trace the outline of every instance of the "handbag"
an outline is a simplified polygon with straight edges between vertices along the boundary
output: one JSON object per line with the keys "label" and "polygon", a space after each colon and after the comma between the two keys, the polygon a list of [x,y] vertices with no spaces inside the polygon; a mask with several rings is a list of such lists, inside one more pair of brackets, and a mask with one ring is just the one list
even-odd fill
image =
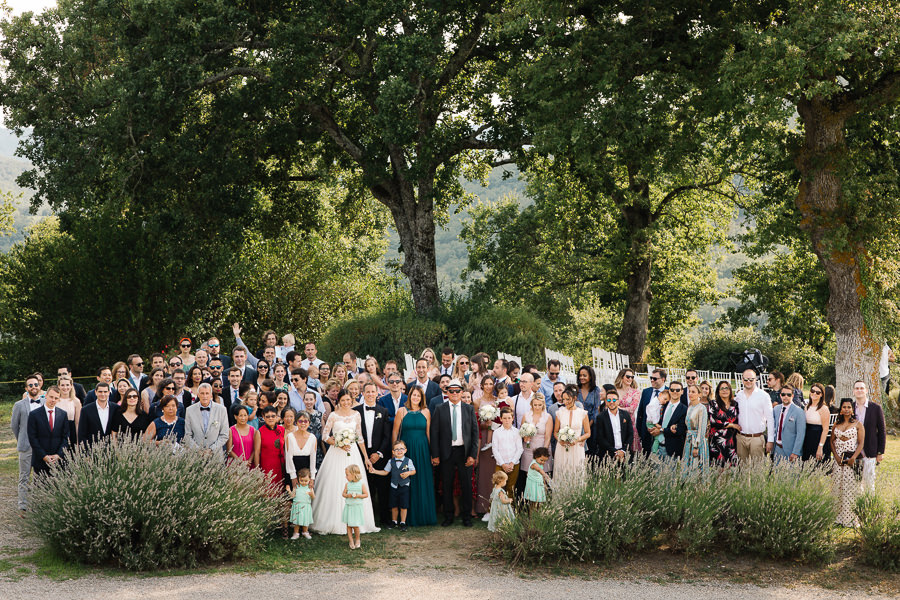
{"label": "handbag", "polygon": [[[857,481],[861,481],[862,477],[862,466],[861,457],[857,457],[853,467],[854,472],[854,476]],[[847,451],[842,454],[842,461],[844,463],[853,457],[854,451]]]}

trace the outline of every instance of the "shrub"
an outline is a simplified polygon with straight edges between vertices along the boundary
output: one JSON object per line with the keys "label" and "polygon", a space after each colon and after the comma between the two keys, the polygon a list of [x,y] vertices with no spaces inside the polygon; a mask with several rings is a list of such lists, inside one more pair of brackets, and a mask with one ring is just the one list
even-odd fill
{"label": "shrub", "polygon": [[272,494],[262,473],[237,464],[227,466],[197,451],[182,450],[173,454],[171,447],[156,446],[136,441],[97,445],[91,452],[80,451],[71,454],[66,467],[36,481],[30,498],[26,524],[29,530],[65,559],[91,564],[114,565],[133,570],[192,567],[204,562],[244,558],[260,548],[265,537],[282,515],[284,501],[276,494]]}
{"label": "shrub", "polygon": [[[770,341],[754,329],[745,327],[729,331],[718,329],[710,330],[699,339],[688,352],[688,364],[701,370],[728,371],[733,370],[733,364],[730,359],[730,353],[739,353],[749,348],[758,348],[769,360],[769,370],[778,370],[785,373],[800,372],[810,381],[821,381],[827,384],[833,380],[833,361],[819,354],[808,345],[793,340],[777,341]],[[832,364],[830,372],[828,365],[830,361]],[[814,377],[825,378],[820,380]]]}
{"label": "shrub", "polygon": [[[492,543],[495,554],[514,562],[538,560],[605,560],[662,544],[692,553],[728,551],[737,554],[745,553],[763,556],[788,556],[808,559],[824,557],[831,551],[831,527],[835,517],[834,502],[828,490],[828,479],[819,471],[760,463],[722,473],[685,472],[679,463],[662,466],[640,457],[630,465],[619,467],[606,463],[588,466],[583,473],[555,482],[551,500],[529,514],[523,514],[497,534]],[[772,527],[773,515],[789,515],[788,519],[779,519],[779,528]]]}
{"label": "shrub", "polygon": [[858,530],[863,548],[862,556],[865,561],[878,568],[894,571],[900,571],[900,498],[895,487],[880,486],[876,493],[868,493],[858,497],[854,510],[859,522]]}

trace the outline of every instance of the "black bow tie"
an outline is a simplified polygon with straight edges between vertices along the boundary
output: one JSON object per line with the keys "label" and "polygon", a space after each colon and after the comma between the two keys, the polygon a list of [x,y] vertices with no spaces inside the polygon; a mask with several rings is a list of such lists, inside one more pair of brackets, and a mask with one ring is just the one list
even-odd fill
{"label": "black bow tie", "polygon": [[370,407],[366,406],[365,409],[367,411],[375,411],[376,409],[376,407]]}
{"label": "black bow tie", "polygon": [[200,410],[203,411],[210,411],[210,407],[202,407],[201,405]]}
{"label": "black bow tie", "polygon": [[29,401],[31,402],[29,403],[36,404],[40,404],[40,400],[38,399],[33,399]]}

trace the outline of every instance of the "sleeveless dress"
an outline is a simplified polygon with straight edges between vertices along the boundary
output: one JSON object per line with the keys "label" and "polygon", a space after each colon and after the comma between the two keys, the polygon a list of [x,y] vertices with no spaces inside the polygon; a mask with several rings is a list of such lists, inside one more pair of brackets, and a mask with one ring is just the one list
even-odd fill
{"label": "sleeveless dress", "polygon": [[[709,448],[707,439],[708,421],[708,407],[699,402],[696,406],[689,406],[685,419],[687,430],[685,443],[682,456],[686,468],[698,468],[704,473],[709,471]],[[699,456],[693,457],[693,451],[696,447]]]}
{"label": "sleeveless dress", "polygon": [[[567,448],[561,444],[557,444],[554,459],[554,478],[561,475],[568,475],[579,472],[583,467],[585,460],[585,447],[583,441]],[[561,407],[556,415],[561,427],[566,426],[571,427],[579,436],[584,435],[583,426],[583,421],[588,412],[581,408],[574,408],[571,412],[565,407]]]}
{"label": "sleeveless dress", "polygon": [[[365,466],[357,444],[350,446],[350,457],[344,450],[330,445],[320,467],[317,472],[317,478],[315,483],[316,497],[312,502],[313,520],[311,527],[315,532],[322,534],[346,534],[346,525],[343,520],[343,510],[345,503],[343,496],[344,486],[349,483],[346,478],[345,469],[352,464],[358,465],[363,476],[359,483],[368,486]],[[323,429],[322,438],[326,439],[343,430],[348,429],[354,430],[362,440],[361,415],[354,410],[351,416],[340,416],[335,412],[331,413]],[[372,533],[380,531],[375,525],[371,496],[361,500],[363,515],[363,521],[360,527],[360,533]]]}
{"label": "sleeveless dress", "polygon": [[178,444],[182,442],[185,432],[185,422],[183,418],[179,417],[171,424],[166,423],[160,416],[153,421],[156,427],[156,434],[155,439],[159,441],[170,437],[172,441]]}
{"label": "sleeveless dress", "polygon": [[[342,514],[342,522],[349,527],[362,527],[365,521],[363,501],[370,498],[345,498],[344,508]],[[348,494],[361,494],[363,486],[362,481],[351,482],[349,480],[346,485]]]}
{"label": "sleeveless dress", "polygon": [[636,388],[625,388],[625,392],[619,394],[619,408],[624,410],[629,413],[632,422],[633,432],[632,451],[637,452],[641,450],[640,436],[637,430],[636,423],[637,423],[636,416],[637,409],[639,408],[641,391]]}
{"label": "sleeveless dress", "polygon": [[407,455],[416,467],[416,474],[410,478],[410,505],[407,516],[407,525],[412,526],[428,526],[437,524],[434,485],[434,477],[426,428],[428,419],[419,411],[408,411],[401,422],[399,439],[403,440],[407,446]]}
{"label": "sleeveless dress", "polygon": [[309,495],[310,488],[307,486],[298,485],[294,499],[292,503],[290,519],[291,524],[301,526],[309,526],[312,521],[311,499]]}
{"label": "sleeveless dress", "polygon": [[[480,450],[486,445],[488,433],[492,430],[489,424],[486,429],[479,418],[479,451],[478,458],[475,512],[479,514],[489,514],[491,504],[491,494],[493,487],[492,478],[496,465],[491,448]],[[479,389],[475,389],[482,401],[479,405],[491,404],[496,406],[496,402],[484,400],[483,392]],[[476,408],[476,417],[479,412]]]}
{"label": "sleeveless dress", "polygon": [[[832,475],[832,492],[836,499],[838,511],[836,520],[837,524],[847,527],[856,527],[858,523],[853,510],[856,501],[856,497],[860,487],[855,468],[846,465],[838,466],[836,460]],[[833,434],[836,457],[841,457],[846,452],[855,452],[858,441],[857,427],[851,427],[843,432],[834,429]],[[857,462],[862,458],[857,457]]]}
{"label": "sleeveless dress", "polygon": [[727,408],[724,402],[711,399],[707,407],[709,420],[709,441],[710,459],[718,465],[723,467],[737,464],[738,458],[736,448],[736,442],[737,430],[728,427],[729,424],[734,424],[738,423],[739,406],[732,400]]}
{"label": "sleeveless dress", "polygon": [[540,472],[530,467],[533,465],[541,466],[534,459],[529,464],[524,495],[526,500],[533,502],[546,502],[546,492],[543,478]]}
{"label": "sleeveless dress", "polygon": [[[520,469],[528,469],[533,459],[533,453],[536,448],[543,447],[550,449],[550,438],[552,437],[553,425],[553,419],[546,411],[542,412],[542,416],[537,424],[534,421],[534,415],[532,411],[528,411],[523,417],[523,422],[531,423],[536,425],[537,433],[531,439],[529,447],[527,447],[523,440],[523,451],[520,462]],[[544,467],[545,472],[552,472],[552,460],[546,463]]]}
{"label": "sleeveless dress", "polygon": [[252,458],[253,450],[253,445],[256,429],[250,425],[249,431],[247,436],[241,436],[237,429],[237,426],[232,426],[230,430],[233,448],[231,449],[236,455],[249,464]]}
{"label": "sleeveless dress", "polygon": [[491,506],[489,515],[489,519],[487,527],[489,531],[496,532],[503,523],[515,519],[511,504],[506,504],[501,501],[499,496],[504,490],[498,487],[493,489],[491,496]]}

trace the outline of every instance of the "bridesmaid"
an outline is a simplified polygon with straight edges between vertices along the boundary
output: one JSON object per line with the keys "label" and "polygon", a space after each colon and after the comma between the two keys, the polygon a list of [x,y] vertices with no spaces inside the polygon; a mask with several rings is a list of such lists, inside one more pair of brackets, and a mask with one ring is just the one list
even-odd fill
{"label": "bridesmaid", "polygon": [[405,405],[398,410],[395,417],[392,438],[392,446],[398,439],[404,441],[407,447],[407,454],[416,469],[416,474],[411,477],[410,490],[410,503],[407,522],[408,526],[421,526],[436,525],[437,521],[435,499],[434,475],[431,463],[430,444],[430,431],[431,415],[426,406],[425,395],[421,388],[414,386],[410,391]]}
{"label": "bridesmaid", "polygon": [[619,371],[614,383],[619,399],[619,408],[624,410],[629,413],[632,421],[634,433],[632,447],[632,452],[639,452],[641,448],[640,443],[640,436],[637,431],[636,424],[636,412],[639,406],[640,400],[640,392],[635,381],[635,374],[633,370],[628,367]]}
{"label": "bridesmaid", "polygon": [[569,427],[575,431],[577,438],[574,442],[568,442],[558,441],[554,459],[556,476],[577,473],[582,469],[585,461],[585,441],[591,437],[591,428],[587,409],[576,407],[578,389],[573,385],[568,385],[563,392],[564,407],[559,409],[554,427],[554,437],[558,440],[561,427]]}
{"label": "bridesmaid", "polygon": [[[553,419],[546,410],[546,402],[542,394],[535,393],[531,402],[531,410],[523,415],[523,422],[534,424],[537,430],[536,435],[530,438],[523,438],[524,445],[520,463],[520,472],[528,473],[533,457],[534,450],[540,447],[544,447],[550,450],[553,427]],[[552,468],[552,462],[548,461],[543,467],[544,472],[550,472]]]}
{"label": "bridesmaid", "polygon": [[[483,422],[479,419],[479,444],[477,488],[477,500],[475,504],[475,513],[485,517],[489,516],[491,504],[491,494],[493,490],[492,480],[496,465],[489,440],[492,431],[493,421]],[[485,374],[480,381],[481,387],[473,392],[473,403],[477,417],[482,406],[491,405],[497,408],[497,401],[494,393],[495,387],[494,377]]]}
{"label": "bridesmaid", "polygon": [[700,401],[700,388],[695,384],[687,385],[689,404],[685,420],[687,428],[687,433],[682,456],[687,469],[694,468],[699,468],[702,473],[706,474],[709,470],[709,450],[707,438],[708,422],[708,409]]}

